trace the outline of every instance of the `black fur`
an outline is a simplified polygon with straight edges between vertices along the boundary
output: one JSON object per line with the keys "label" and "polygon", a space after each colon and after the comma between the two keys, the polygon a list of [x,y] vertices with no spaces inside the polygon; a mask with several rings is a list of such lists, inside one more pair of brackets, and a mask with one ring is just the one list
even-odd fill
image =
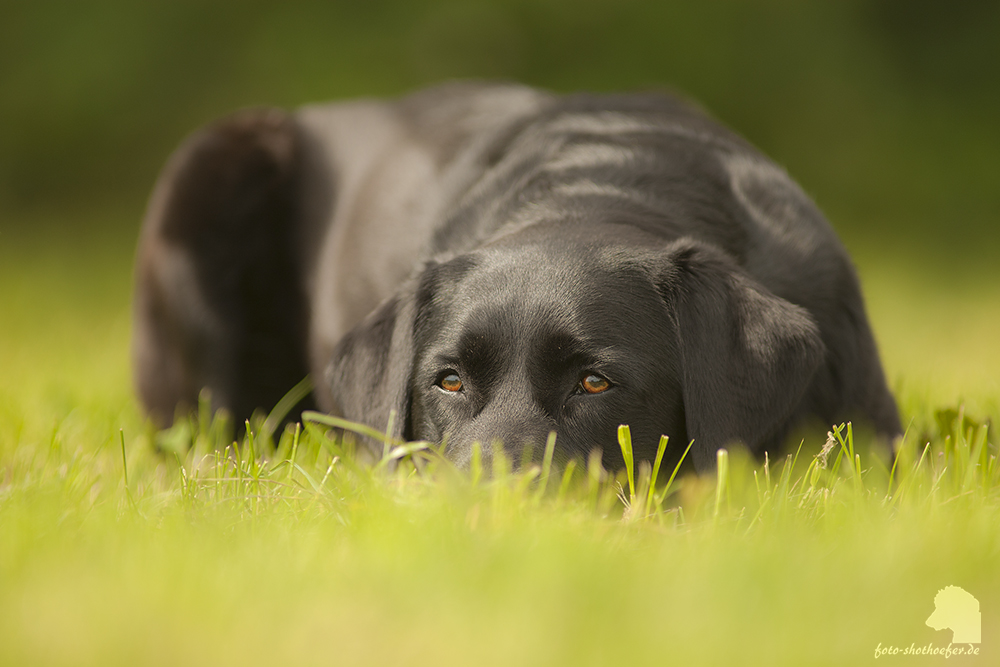
{"label": "black fur", "polygon": [[[394,436],[448,442],[448,452],[459,464],[468,460],[473,442],[502,442],[513,454],[557,431],[557,453],[562,460],[601,448],[609,465],[621,462],[614,436],[619,423],[631,425],[637,458],[651,458],[660,434],[670,435],[675,456],[692,437],[695,466],[710,469],[717,448],[741,440],[756,453],[777,448],[792,428],[814,419],[825,426],[847,418],[868,423],[886,437],[899,434],[899,416],[885,382],[851,261],[822,215],[786,174],[738,137],[676,97],[659,94],[559,97],[517,86],[455,83],[390,102],[366,101],[309,107],[290,115],[274,111],[244,112],[189,139],[163,173],[147,217],[138,254],[135,355],[139,392],[150,412],[165,424],[178,404],[193,404],[201,387],[210,387],[217,405],[244,417],[256,407],[267,408],[308,371],[315,383],[318,407],[383,430],[395,411]],[[582,390],[581,380],[592,373],[608,379],[611,388],[594,395]],[[454,373],[463,384],[457,393],[441,389],[441,378]]]}

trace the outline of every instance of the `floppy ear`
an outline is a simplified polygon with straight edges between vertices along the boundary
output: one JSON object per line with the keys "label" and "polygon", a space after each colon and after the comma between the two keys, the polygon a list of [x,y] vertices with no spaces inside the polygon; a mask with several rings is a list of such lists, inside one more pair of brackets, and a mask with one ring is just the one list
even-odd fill
{"label": "floppy ear", "polygon": [[687,436],[695,440],[691,455],[698,470],[713,468],[717,449],[735,441],[742,441],[757,453],[783,433],[826,353],[816,324],[806,310],[774,295],[735,265],[733,261],[715,249],[685,238],[670,245],[658,279],[658,288],[675,318],[680,355]]}
{"label": "floppy ear", "polygon": [[394,438],[406,438],[409,434],[410,389],[413,360],[414,299],[412,293],[404,290],[380,306],[346,335],[335,347],[325,373],[325,380],[331,391],[331,397],[344,418],[367,425],[380,431],[385,431],[388,425],[391,411],[395,411],[395,418],[389,435]]}

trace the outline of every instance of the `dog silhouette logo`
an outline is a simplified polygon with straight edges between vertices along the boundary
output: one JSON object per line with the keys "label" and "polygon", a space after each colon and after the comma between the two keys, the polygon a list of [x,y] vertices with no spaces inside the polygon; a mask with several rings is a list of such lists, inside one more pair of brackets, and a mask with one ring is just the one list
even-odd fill
{"label": "dog silhouette logo", "polygon": [[935,600],[935,610],[926,621],[926,625],[936,630],[951,629],[953,633],[953,644],[971,643],[979,644],[981,640],[981,618],[979,601],[973,596],[962,588],[955,586],[948,586],[938,591]]}

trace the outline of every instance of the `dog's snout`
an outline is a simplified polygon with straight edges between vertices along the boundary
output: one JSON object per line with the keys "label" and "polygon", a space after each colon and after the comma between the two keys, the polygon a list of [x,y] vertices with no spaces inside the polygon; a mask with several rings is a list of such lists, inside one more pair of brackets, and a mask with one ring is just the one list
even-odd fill
{"label": "dog's snout", "polygon": [[483,463],[492,463],[495,451],[501,451],[515,469],[524,459],[540,460],[549,434],[555,430],[556,424],[534,402],[523,397],[515,398],[507,396],[505,400],[498,397],[462,430],[455,435],[449,448],[456,463],[465,467],[471,463],[473,443],[479,443]]}

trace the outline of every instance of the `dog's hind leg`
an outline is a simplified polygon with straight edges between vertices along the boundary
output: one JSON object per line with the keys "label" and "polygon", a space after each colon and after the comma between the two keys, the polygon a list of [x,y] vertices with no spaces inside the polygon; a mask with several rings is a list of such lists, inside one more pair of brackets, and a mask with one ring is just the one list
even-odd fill
{"label": "dog's hind leg", "polygon": [[133,345],[134,375],[139,395],[151,417],[161,426],[171,423],[176,410],[194,407],[203,388],[210,390],[213,407],[229,409],[238,425],[257,408],[270,409],[288,390],[307,375],[306,336],[309,315],[297,257],[299,226],[298,194],[301,166],[301,139],[293,118],[279,110],[255,110],[238,113],[194,135],[177,151],[161,175],[143,225],[137,255]]}

